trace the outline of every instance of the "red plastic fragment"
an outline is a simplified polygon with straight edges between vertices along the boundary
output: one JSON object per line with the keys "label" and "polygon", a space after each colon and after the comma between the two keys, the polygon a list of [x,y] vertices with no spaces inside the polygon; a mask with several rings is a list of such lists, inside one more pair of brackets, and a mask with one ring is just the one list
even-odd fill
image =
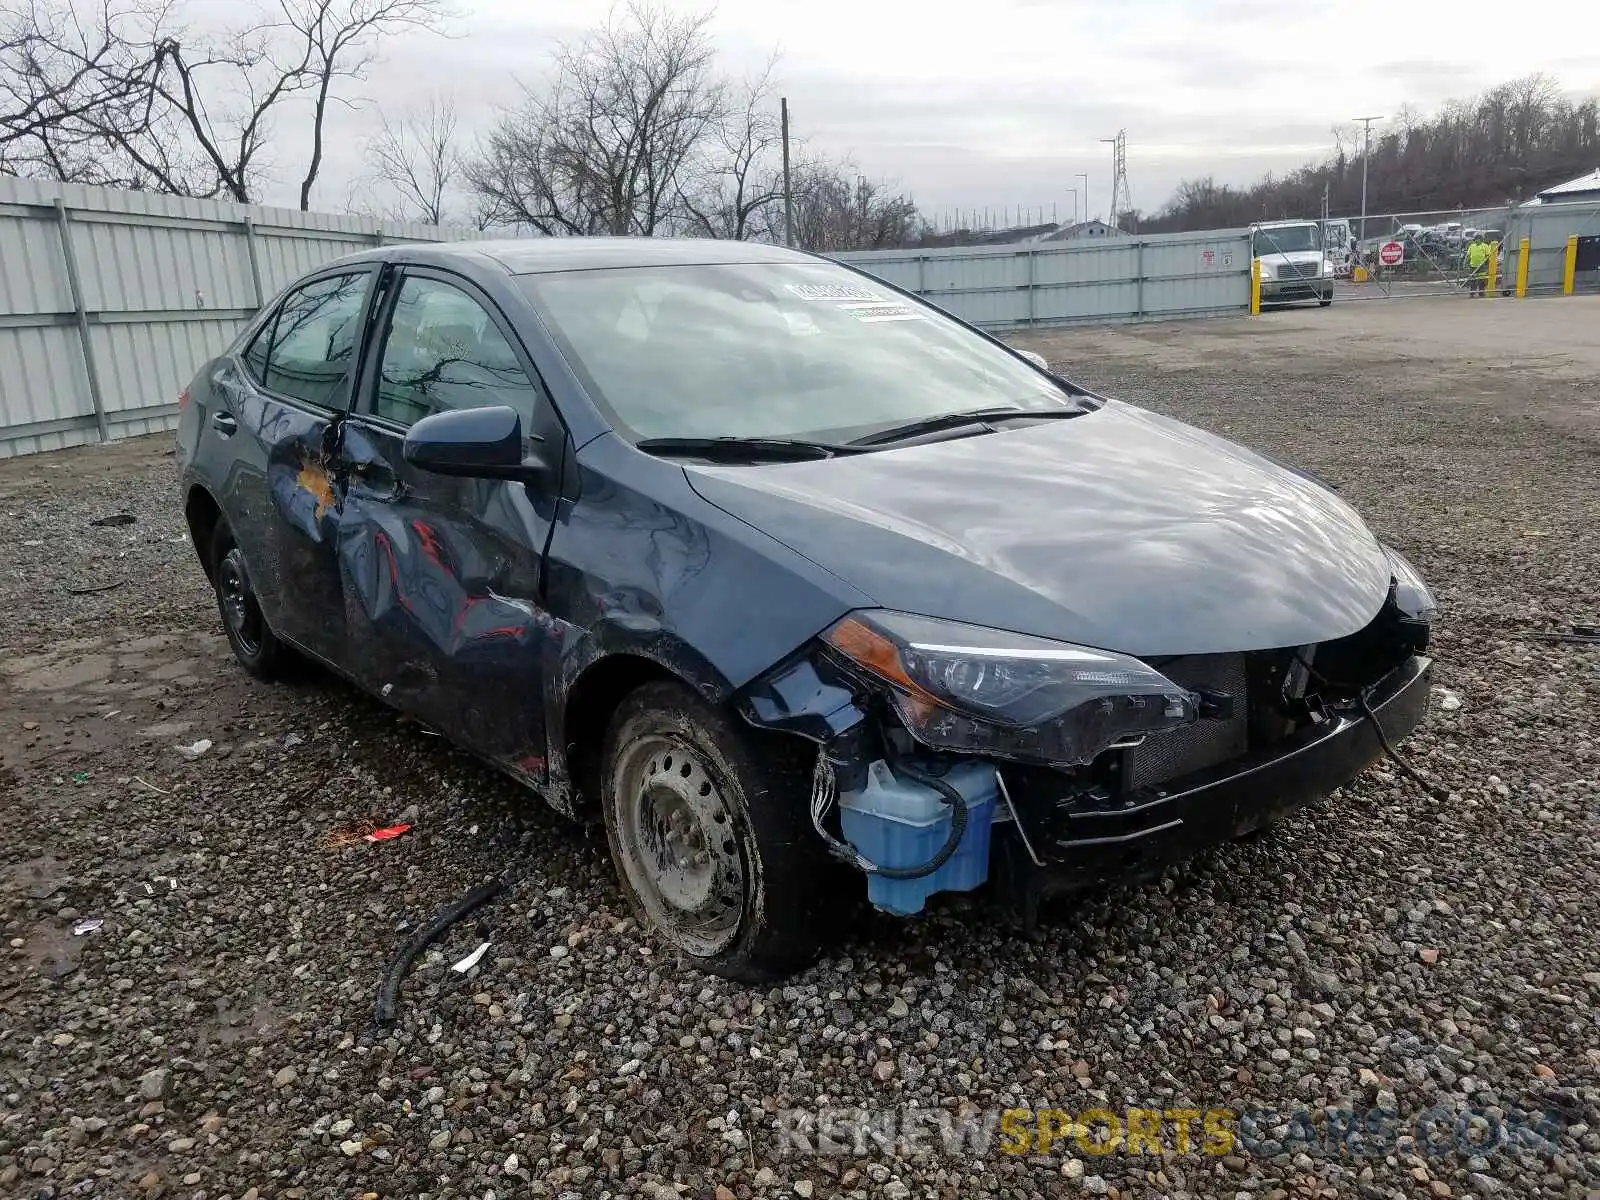
{"label": "red plastic fragment", "polygon": [[366,837],[367,842],[375,842],[393,839],[405,834],[412,827],[408,824],[401,824],[372,830]]}

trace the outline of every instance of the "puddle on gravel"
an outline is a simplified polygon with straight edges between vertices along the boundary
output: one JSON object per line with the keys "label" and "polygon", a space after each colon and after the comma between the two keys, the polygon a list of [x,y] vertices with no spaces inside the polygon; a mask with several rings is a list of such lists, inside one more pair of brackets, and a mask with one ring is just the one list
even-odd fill
{"label": "puddle on gravel", "polygon": [[14,891],[31,900],[44,900],[62,889],[71,880],[66,865],[53,857],[47,855],[34,858],[0,869],[0,891]]}
{"label": "puddle on gravel", "polygon": [[52,979],[62,978],[76,971],[88,937],[75,937],[69,928],[63,928],[60,923],[51,918],[37,923],[27,931],[21,953],[23,961],[36,973]]}

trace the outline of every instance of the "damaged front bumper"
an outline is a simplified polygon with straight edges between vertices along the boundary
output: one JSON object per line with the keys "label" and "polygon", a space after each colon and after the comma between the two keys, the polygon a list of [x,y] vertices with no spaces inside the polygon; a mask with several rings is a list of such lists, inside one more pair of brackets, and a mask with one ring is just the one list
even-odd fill
{"label": "damaged front bumper", "polygon": [[[1300,727],[1209,765],[1140,784],[1125,771],[1112,772],[1120,782],[1107,785],[1107,775],[992,761],[997,794],[992,825],[983,840],[988,879],[1029,925],[1044,897],[1149,876],[1203,848],[1248,834],[1350,781],[1383,753],[1383,738],[1393,745],[1412,731],[1425,715],[1432,662],[1420,653],[1410,653],[1355,695],[1321,703]],[[827,789],[842,795],[860,786],[859,772],[880,754],[869,748],[885,739],[853,683],[822,662],[803,656],[744,694],[741,707],[752,724],[797,734],[822,746],[818,769]],[[945,756],[947,764],[975,764],[986,760]],[[890,911],[914,911],[922,905],[914,892],[910,906]],[[827,807],[820,794],[812,800],[814,814]],[[819,822],[818,832],[840,848]],[[984,881],[980,874],[959,890]]]}
{"label": "damaged front bumper", "polygon": [[1048,773],[1001,770],[1016,814],[1015,822],[995,825],[993,877],[1027,915],[1044,896],[1151,875],[1203,848],[1262,829],[1298,807],[1345,784],[1384,753],[1375,720],[1392,746],[1419,725],[1426,711],[1432,665],[1429,657],[1414,655],[1371,686],[1366,693],[1367,713],[1357,702],[1330,709],[1322,721],[1270,745],[1224,763],[1114,797],[1091,797],[1051,786]]}

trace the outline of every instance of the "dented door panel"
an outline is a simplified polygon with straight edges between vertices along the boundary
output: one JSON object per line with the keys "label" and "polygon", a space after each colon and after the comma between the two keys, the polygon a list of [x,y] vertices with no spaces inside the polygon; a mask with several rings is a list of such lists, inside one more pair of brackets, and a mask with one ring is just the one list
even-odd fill
{"label": "dented door panel", "polygon": [[366,687],[472,750],[537,783],[545,772],[545,730],[542,681],[563,637],[563,627],[543,606],[541,560],[556,502],[519,484],[435,476],[404,463],[402,433],[354,418],[345,424],[341,460],[343,490],[337,552],[346,583],[343,606],[352,674]]}
{"label": "dented door panel", "polygon": [[[216,495],[249,566],[253,586],[267,622],[279,636],[336,666],[342,666],[345,641],[342,585],[337,549],[341,502],[337,480],[337,443],[376,272],[371,268],[330,274],[296,286],[235,357],[219,365],[207,390],[201,437],[229,470]],[[327,346],[331,355],[321,376],[300,373],[290,364],[262,374],[297,298],[316,288],[323,289],[322,301],[339,304],[339,316],[324,327],[316,326],[317,302],[296,311],[296,335],[311,346]],[[226,434],[218,418],[231,418]]]}

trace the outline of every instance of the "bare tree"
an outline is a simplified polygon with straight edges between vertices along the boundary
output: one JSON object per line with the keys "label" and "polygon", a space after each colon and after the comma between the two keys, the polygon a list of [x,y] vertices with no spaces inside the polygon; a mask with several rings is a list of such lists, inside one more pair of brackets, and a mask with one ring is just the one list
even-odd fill
{"label": "bare tree", "polygon": [[702,236],[739,240],[757,237],[769,223],[762,220],[783,198],[781,158],[782,134],[771,80],[776,61],[770,61],[760,75],[745,83],[739,100],[730,105],[707,138],[702,160],[680,187],[679,197],[688,230]]}
{"label": "bare tree", "polygon": [[581,41],[558,48],[553,81],[543,88],[526,87],[524,102],[491,131],[467,175],[487,213],[498,223],[527,227],[548,234],[651,234],[669,229],[677,214],[677,202],[694,156],[725,113],[724,87],[713,70],[714,51],[707,31],[709,15],[673,15],[642,0],[631,0]]}
{"label": "bare tree", "polygon": [[793,174],[793,207],[796,245],[819,252],[889,248],[911,244],[927,231],[912,198],[862,176],[850,163],[836,164],[820,158],[804,162]]}
{"label": "bare tree", "polygon": [[414,220],[435,225],[446,224],[447,196],[463,170],[459,146],[457,110],[452,99],[435,97],[421,107],[404,111],[392,120],[385,114],[378,134],[367,144],[366,157],[371,175],[389,194],[388,215],[398,220]]}
{"label": "bare tree", "polygon": [[165,16],[167,7],[142,0],[106,0],[91,13],[32,1],[3,17],[0,26],[0,172],[38,174],[78,182],[136,187],[146,185],[143,176],[106,154],[107,131],[131,137],[151,124],[155,81],[161,67],[150,32]]}
{"label": "bare tree", "polygon": [[311,190],[321,169],[327,109],[336,79],[362,79],[377,55],[375,43],[383,37],[408,30],[434,29],[452,12],[448,0],[279,0],[286,26],[305,48],[303,60],[314,96],[310,160],[300,187],[300,209],[309,209]]}
{"label": "bare tree", "polygon": [[[31,0],[27,8],[0,36],[0,63],[6,67],[0,87],[0,143],[10,147],[10,162],[60,177],[81,177],[84,171],[164,192],[250,201],[262,175],[264,153],[283,102],[302,91],[311,93],[307,167],[298,188],[301,207],[306,208],[322,164],[328,108],[337,97],[337,81],[363,77],[381,39],[399,31],[431,27],[451,14],[450,0],[277,0],[222,36],[199,34],[176,20],[179,10],[163,0]],[[80,15],[93,6],[93,21]]]}
{"label": "bare tree", "polygon": [[1367,162],[1363,138],[1337,140],[1334,155],[1277,178],[1269,175],[1249,187],[1219,186],[1209,179],[1184,182],[1161,212],[1145,226],[1151,232],[1236,226],[1267,216],[1309,215],[1319,212],[1325,188],[1334,212],[1354,213],[1360,205],[1363,167],[1368,173],[1370,210],[1434,210],[1496,206],[1592,169],[1600,154],[1600,99],[1566,97],[1549,76],[1533,75],[1491,88],[1477,97],[1446,103],[1430,115],[1403,105],[1381,135],[1375,131]]}

